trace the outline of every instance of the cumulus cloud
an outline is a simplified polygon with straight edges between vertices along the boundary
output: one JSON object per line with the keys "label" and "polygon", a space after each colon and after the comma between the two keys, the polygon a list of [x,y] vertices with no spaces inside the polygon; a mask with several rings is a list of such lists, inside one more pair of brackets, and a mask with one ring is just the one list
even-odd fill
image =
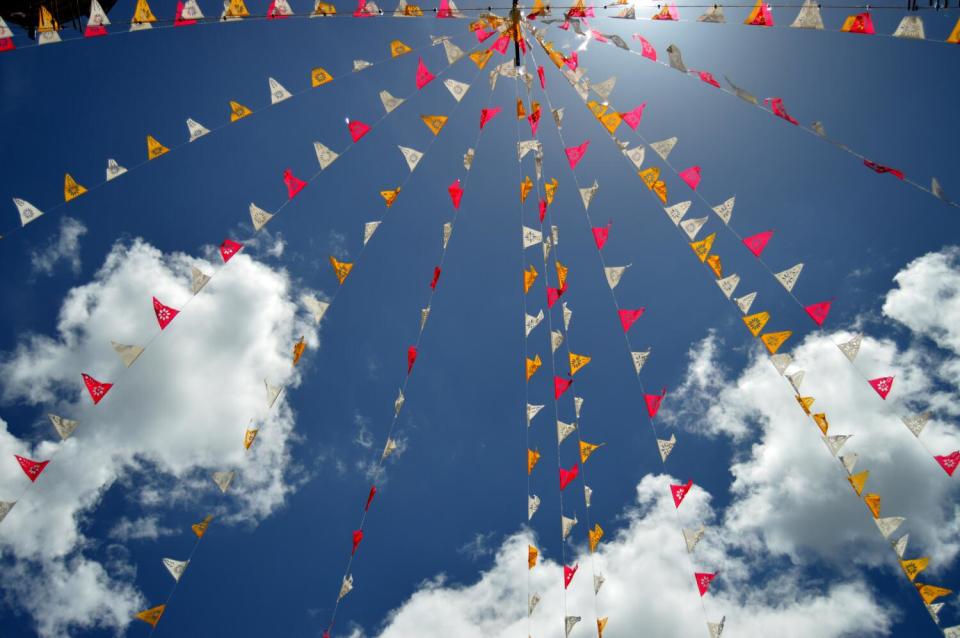
{"label": "cumulus cloud", "polygon": [[81,268],[80,249],[80,238],[87,233],[87,227],[80,221],[68,216],[63,216],[60,220],[59,235],[50,239],[44,248],[32,251],[30,256],[32,270],[34,274],[52,275],[57,264],[62,261],[67,263],[74,274],[78,274]]}
{"label": "cumulus cloud", "polygon": [[[306,470],[293,464],[290,451],[295,440],[293,411],[282,397],[271,412],[266,406],[264,378],[277,385],[296,386],[300,380],[289,359],[291,345],[302,333],[313,348],[319,344],[315,326],[296,310],[296,295],[286,271],[272,269],[240,252],[225,268],[211,247],[206,260],[179,253],[165,254],[141,240],[115,245],[92,280],[69,291],[60,309],[56,334],[24,336],[13,351],[0,356],[3,402],[33,405],[81,422],[74,436],[60,446],[49,440],[34,443],[30,426],[12,429],[0,420],[0,458],[19,454],[43,460],[57,454],[42,476],[0,526],[0,550],[10,567],[0,572],[0,583],[16,602],[31,613],[42,635],[62,635],[71,627],[103,626],[122,629],[143,601],[129,582],[87,556],[79,519],[95,511],[105,490],[120,483],[143,508],[190,504],[215,489],[209,477],[212,470],[237,470],[237,480],[222,507],[220,520],[253,523],[273,513],[304,478]],[[148,518],[137,521],[119,520],[113,528],[115,538],[145,538],[163,531]],[[27,482],[17,465],[0,463],[0,498],[13,499]],[[81,371],[116,384],[100,405],[93,407],[80,380]],[[150,296],[185,311],[159,336]],[[109,342],[151,345],[131,368],[124,368]],[[195,297],[190,294],[190,266],[218,275]],[[253,420],[262,432],[248,454],[241,445],[244,429]]]}

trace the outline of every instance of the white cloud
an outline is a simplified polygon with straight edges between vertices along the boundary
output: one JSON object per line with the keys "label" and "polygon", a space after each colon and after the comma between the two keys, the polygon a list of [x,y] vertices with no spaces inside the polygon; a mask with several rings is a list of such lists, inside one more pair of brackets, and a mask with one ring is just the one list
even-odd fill
{"label": "white cloud", "polygon": [[[13,559],[13,568],[0,574],[0,582],[33,616],[42,635],[63,635],[70,626],[124,627],[142,600],[131,584],[84,555],[85,539],[77,520],[95,511],[104,492],[119,481],[144,508],[190,503],[216,489],[208,477],[214,469],[236,469],[239,473],[218,520],[255,522],[283,506],[287,495],[304,479],[305,470],[292,464],[290,449],[295,440],[294,415],[282,397],[273,411],[267,411],[263,378],[292,387],[300,380],[290,362],[291,344],[303,333],[311,347],[319,345],[315,327],[300,320],[289,276],[239,253],[220,273],[221,264],[177,253],[166,255],[140,240],[115,246],[92,281],[69,291],[60,310],[56,336],[29,335],[0,360],[3,401],[28,403],[82,422],[74,437],[63,444],[41,477],[0,526],[0,552]],[[156,335],[157,327],[150,296],[184,310],[129,370],[124,368],[109,343],[146,344]],[[50,458],[57,446],[50,440],[34,444],[11,433],[6,423],[0,420],[0,459],[20,454],[39,459]],[[14,498],[27,482],[17,464],[0,463],[0,498]],[[100,405],[93,407],[79,378],[82,371],[116,384]],[[189,291],[190,265],[219,274],[194,298]],[[149,522],[117,521],[117,535],[151,532]],[[261,431],[249,453],[243,453],[242,434],[252,418]],[[40,567],[28,583],[19,576],[31,565]]]}
{"label": "white cloud", "polygon": [[78,274],[81,268],[80,251],[80,238],[87,233],[87,227],[80,221],[68,216],[63,216],[60,220],[60,228],[59,235],[50,239],[44,249],[31,251],[31,266],[33,272],[49,276],[53,274],[56,265],[62,261],[67,262],[74,274]]}
{"label": "white cloud", "polygon": [[131,540],[154,540],[161,537],[175,534],[178,531],[171,528],[162,527],[157,516],[149,516],[133,519],[123,517],[114,525],[108,533],[110,538],[125,542]]}
{"label": "white cloud", "polygon": [[935,253],[929,253],[914,260],[893,278],[899,287],[888,293],[883,308],[884,314],[905,325],[918,336],[928,337],[940,345],[960,355],[960,247],[952,246]]}

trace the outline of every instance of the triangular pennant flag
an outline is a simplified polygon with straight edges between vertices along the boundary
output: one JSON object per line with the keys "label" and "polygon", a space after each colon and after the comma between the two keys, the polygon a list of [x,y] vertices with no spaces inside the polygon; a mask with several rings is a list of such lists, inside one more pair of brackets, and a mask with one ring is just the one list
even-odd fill
{"label": "triangular pennant flag", "polygon": [[922,412],[924,413],[901,417],[901,419],[908,429],[918,438],[925,426],[932,416],[932,412]]}
{"label": "triangular pennant flag", "polygon": [[532,569],[536,564],[538,556],[538,552],[537,548],[533,546],[528,544],[528,569]]}
{"label": "triangular pennant flag", "polygon": [[244,246],[240,243],[226,238],[221,244],[219,248],[220,255],[224,263],[228,262],[231,258],[237,254]]}
{"label": "triangular pennant flag", "polygon": [[229,101],[231,113],[230,118],[230,122],[235,122],[252,114],[251,109],[235,101]]}
{"label": "triangular pennant flag", "polygon": [[208,515],[199,523],[193,524],[191,527],[192,530],[198,538],[202,538],[206,532],[208,528],[210,523],[213,519],[213,515]]}
{"label": "triangular pennant flag", "polygon": [[145,622],[155,628],[163,614],[165,609],[165,605],[158,605],[158,606],[139,612],[133,616],[137,619]]}
{"label": "triangular pennant flag", "polygon": [[771,354],[775,354],[785,341],[793,334],[791,330],[777,332],[764,334],[760,338],[770,353]]}
{"label": "triangular pennant flag", "polygon": [[534,417],[546,406],[542,405],[534,405],[528,403],[526,406],[526,413],[528,426],[529,426]]}
{"label": "triangular pennant flag", "polygon": [[693,485],[692,478],[687,484],[681,485],[675,485],[671,484],[670,487],[671,492],[676,508],[678,508]]}
{"label": "triangular pennant flag", "polygon": [[880,517],[881,507],[881,497],[879,494],[871,493],[864,496],[864,501],[876,520]]}
{"label": "triangular pennant flag", "polygon": [[622,309],[618,310],[618,313],[622,328],[625,333],[629,331],[630,327],[642,316],[645,311],[645,308],[639,308],[637,309]]}
{"label": "triangular pennant flag", "polygon": [[491,120],[498,114],[503,110],[499,107],[494,107],[492,108],[485,108],[481,109],[480,122],[480,129],[483,129],[486,124]]}
{"label": "triangular pennant flag", "polygon": [[161,330],[165,329],[174,318],[179,314],[179,310],[163,304],[155,297],[153,297],[153,306],[157,320]]}
{"label": "triangular pennant flag", "polygon": [[301,336],[298,342],[294,345],[293,352],[293,357],[292,362],[294,366],[297,365],[302,355],[306,348],[306,343],[303,336]]}
{"label": "triangular pennant flag", "polygon": [[645,364],[650,354],[650,350],[635,352],[631,352],[631,355],[635,369],[636,373],[638,375]]}
{"label": "triangular pennant flag", "polygon": [[525,336],[529,336],[530,333],[542,322],[544,318],[544,314],[542,308],[536,316],[527,314],[525,314]]}
{"label": "triangular pennant flag", "polygon": [[571,379],[566,379],[555,375],[554,380],[554,391],[555,399],[559,399],[567,390],[574,381]]}
{"label": "triangular pennant flag", "polygon": [[381,463],[391,456],[396,450],[398,446],[396,442],[392,438],[388,438],[385,445],[381,458]]}
{"label": "triangular pennant flag", "polygon": [[526,380],[528,381],[533,375],[541,366],[542,362],[538,354],[532,359],[528,358],[525,360]]}
{"label": "triangular pennant flag", "polygon": [[697,529],[682,528],[682,531],[688,553],[692,553],[695,547],[703,537],[705,534],[705,527],[702,525]]}
{"label": "triangular pennant flag", "polygon": [[[827,436],[829,429],[829,424],[825,413],[817,413],[812,415],[811,415],[823,435]],[[794,383],[792,378],[791,380],[791,385],[793,385],[794,389],[799,392],[799,383]],[[787,376],[790,378],[791,374]]]}
{"label": "triangular pennant flag", "polygon": [[462,197],[464,192],[460,185],[460,180],[458,177],[448,188],[448,190],[454,209],[458,210],[461,202]]}
{"label": "triangular pennant flag", "polygon": [[271,105],[276,104],[292,97],[289,91],[273,78],[271,76],[268,81],[271,98]]}
{"label": "triangular pennant flag", "polygon": [[532,518],[539,507],[541,500],[538,496],[534,495],[530,495],[528,498],[528,521],[533,519]]}
{"label": "triangular pennant flag", "polygon": [[753,336],[757,337],[770,319],[770,314],[766,311],[742,317],[744,323],[750,331]]}
{"label": "triangular pennant flag", "polygon": [[792,356],[787,353],[778,353],[770,357],[770,359],[780,375],[782,376],[793,360]]}
{"label": "triangular pennant flag", "polygon": [[195,295],[210,281],[210,277],[197,268],[195,267],[191,267],[191,292]]}
{"label": "triangular pennant flag", "polygon": [[702,598],[708,591],[712,580],[716,577],[717,573],[695,573],[695,578],[699,592]]}
{"label": "triangular pennant flag", "polygon": [[913,39],[925,39],[924,26],[920,16],[904,16],[893,34],[893,37]]}
{"label": "triangular pennant flag", "polygon": [[471,86],[471,85],[448,78],[444,80],[444,84],[454,99],[459,103]]}
{"label": "triangular pennant flag", "polygon": [[701,168],[698,166],[694,166],[680,172],[678,175],[692,190],[696,190],[701,180]]}
{"label": "triangular pennant flag", "polygon": [[343,262],[337,260],[334,256],[330,256],[329,260],[340,285],[342,285],[347,277],[350,273],[353,267],[353,263]]}
{"label": "triangular pennant flag", "polygon": [[653,420],[659,410],[663,399],[666,393],[665,387],[659,395],[645,394],[644,397],[649,417]]}
{"label": "triangular pennant flag", "polygon": [[543,239],[542,232],[529,227],[523,226],[522,235],[523,245],[524,249],[527,249],[541,243]]}
{"label": "triangular pennant flag", "polygon": [[880,397],[885,400],[892,389],[894,379],[893,375],[888,377],[881,377],[869,380],[868,382]]}
{"label": "triangular pennant flag", "polygon": [[707,623],[709,635],[709,638],[721,638],[724,629],[725,623],[725,617],[722,617],[720,623],[713,623],[709,622]]}
{"label": "triangular pennant flag", "polygon": [[604,269],[607,282],[611,290],[616,288],[620,282],[627,268],[629,268],[631,264],[625,265],[627,266],[605,267]]}
{"label": "triangular pennant flag", "polygon": [[175,581],[179,582],[179,581],[186,569],[190,561],[189,560],[181,561],[168,558],[163,558],[161,561]]}
{"label": "triangular pennant flag", "polygon": [[561,491],[565,489],[579,474],[579,466],[575,463],[569,471],[561,467],[559,470],[559,482]]}
{"label": "triangular pennant flag", "polygon": [[410,346],[407,351],[408,375],[412,372],[412,369],[414,365],[418,355],[418,351],[416,346]]}
{"label": "triangular pennant flag", "polygon": [[439,133],[448,120],[447,116],[439,115],[421,115],[422,120],[435,136],[439,135]]}
{"label": "triangular pennant flag", "polygon": [[680,226],[688,236],[689,239],[694,240],[701,229],[706,223],[709,217],[703,217],[701,218],[692,218],[681,222]]}
{"label": "triangular pennant flag", "polygon": [[17,208],[22,226],[26,226],[30,222],[35,221],[38,217],[43,215],[44,213],[25,200],[18,198],[13,198],[12,200]]}
{"label": "triangular pennant flag", "polygon": [[310,295],[301,295],[301,301],[307,309],[313,316],[315,323],[319,323],[330,305],[328,302],[318,300],[318,299]]}
{"label": "triangular pennant flag", "polygon": [[572,377],[581,369],[591,361],[591,357],[584,355],[580,355],[570,352],[569,356],[570,372]]}
{"label": "triangular pennant flag", "polygon": [[53,426],[62,440],[66,440],[76,429],[79,425],[79,421],[67,419],[53,414],[47,414]]}
{"label": "triangular pennant flag", "polygon": [[727,298],[730,299],[738,284],[739,284],[740,278],[738,274],[733,274],[717,280],[716,282]]}
{"label": "triangular pennant flag", "polygon": [[604,445],[603,443],[599,444],[593,444],[580,440],[579,445],[581,463],[586,463],[589,457],[599,448]]}
{"label": "triangular pennant flag", "polygon": [[814,397],[807,397],[795,396],[798,403],[807,415],[810,415],[810,408],[815,401]]}
{"label": "triangular pennant flag", "polygon": [[344,597],[352,590],[353,586],[353,580],[352,575],[346,575],[343,579],[341,587],[338,594],[337,601],[341,600]]}
{"label": "triangular pennant flag", "polygon": [[556,352],[561,346],[563,342],[564,338],[563,334],[560,330],[551,331],[551,344],[552,352]]}
{"label": "triangular pennant flag", "polygon": [[69,173],[65,174],[64,193],[64,201],[68,202],[89,191],[85,187],[77,183]]}
{"label": "triangular pennant flag", "polygon": [[561,515],[562,533],[562,539],[565,540],[569,535],[575,525],[578,522],[575,516],[573,519]]}
{"label": "triangular pennant flag", "polygon": [[595,179],[591,187],[585,188],[579,188],[579,191],[584,208],[588,210],[590,205],[598,190],[598,183]]}
{"label": "triangular pennant flag", "polygon": [[821,302],[809,305],[804,308],[807,313],[818,326],[822,326],[822,325],[829,313],[832,302],[832,300],[830,301]]}
{"label": "triangular pennant flag", "polygon": [[[371,130],[370,126],[358,120],[353,120],[348,122],[348,130],[354,143],[358,142],[363,137]],[[380,96],[384,103],[385,108],[387,108],[387,102],[384,98],[384,92],[381,92]],[[387,112],[389,113],[389,108]]]}
{"label": "triangular pennant flag", "polygon": [[256,438],[258,434],[259,428],[250,428],[248,427],[245,432],[244,436],[243,443],[245,449],[250,449],[251,446]]}
{"label": "triangular pennant flag", "polygon": [[949,589],[925,584],[915,583],[915,586],[924,602],[924,603],[928,605],[932,603],[938,598],[948,595],[953,591]]}
{"label": "triangular pennant flag", "polygon": [[395,58],[400,56],[411,52],[413,49],[399,40],[392,40],[390,46],[391,56]]}
{"label": "triangular pennant flag", "polygon": [[113,159],[108,159],[108,162],[106,170],[106,181],[110,181],[115,178],[127,172],[126,168],[121,166]]}
{"label": "triangular pennant flag", "polygon": [[336,160],[340,156],[334,152],[323,144],[319,142],[314,142],[315,151],[321,170],[324,170]]}
{"label": "triangular pennant flag", "polygon": [[524,286],[524,290],[525,294],[528,293],[533,284],[537,278],[538,274],[532,264],[531,264],[528,270],[523,271]]}
{"label": "triangular pennant flag", "polygon": [[473,160],[475,155],[475,152],[473,148],[468,148],[467,152],[464,155],[463,161],[464,167],[468,171],[471,169]]}
{"label": "triangular pennant flag", "polygon": [[814,0],[805,0],[800,12],[793,22],[790,26],[794,28],[816,29],[820,30],[824,29],[824,24],[822,20],[819,3]]}
{"label": "triangular pennant flag", "polygon": [[460,48],[452,43],[448,40],[444,40],[443,45],[446,57],[449,65],[453,64],[465,55],[464,51]]}
{"label": "triangular pennant flag", "polygon": [[256,204],[252,203],[249,206],[249,211],[252,223],[254,227],[255,231],[259,231],[272,219],[273,215],[260,208]]}
{"label": "triangular pennant flag", "polygon": [[581,620],[581,616],[565,616],[565,637],[569,638],[570,633],[573,629]]}
{"label": "triangular pennant flag", "polygon": [[600,541],[604,534],[604,532],[600,525],[595,523],[594,528],[588,531],[588,541],[591,553],[594,553]]}
{"label": "triangular pennant flag", "polygon": [[35,482],[36,480],[43,471],[50,461],[35,461],[19,455],[14,455],[22,469],[31,482]]}
{"label": "triangular pennant flag", "polygon": [[307,186],[306,182],[298,178],[293,175],[290,168],[284,170],[283,175],[283,179],[288,191],[288,199],[292,199]]}
{"label": "triangular pennant flag", "polygon": [[533,470],[540,458],[540,453],[537,451],[528,449],[527,467],[528,471],[528,475],[532,474]]}
{"label": "triangular pennant flag", "polygon": [[889,538],[900,526],[906,519],[902,517],[887,517],[885,518],[876,518],[875,522],[879,530],[884,538]]}
{"label": "triangular pennant flag", "polygon": [[908,544],[909,538],[909,534],[906,534],[897,540],[892,542],[891,544],[895,552],[899,558],[903,558]]}
{"label": "triangular pennant flag", "polygon": [[849,476],[848,480],[854,490],[859,497],[861,495],[868,479],[869,475],[869,471],[864,471],[857,474]]}
{"label": "triangular pennant flag", "polygon": [[759,258],[774,232],[773,230],[769,230],[744,238],[742,241],[747,248],[754,256]]}
{"label": "triangular pennant flag", "polygon": [[423,62],[422,57],[418,58],[418,66],[416,72],[415,81],[418,91],[435,79],[435,77],[427,68]]}
{"label": "triangular pennant flag", "polygon": [[143,347],[135,345],[127,345],[111,341],[111,345],[126,367],[130,367],[144,351]]}
{"label": "triangular pennant flag", "polygon": [[106,395],[113,386],[111,383],[102,383],[90,376],[82,372],[82,378],[94,404],[98,404]]}
{"label": "triangular pennant flag", "polygon": [[404,157],[410,171],[414,171],[414,170],[424,154],[421,152],[411,148],[402,146],[398,146],[398,148]]}
{"label": "triangular pennant flag", "polygon": [[565,151],[571,170],[574,170],[585,154],[590,144],[589,140],[577,146],[565,148]]}
{"label": "triangular pennant flag", "polygon": [[623,153],[631,162],[634,166],[636,170],[640,170],[645,159],[645,147],[639,146],[632,149],[624,150]]}
{"label": "triangular pennant flag", "polygon": [[849,361],[853,362],[858,354],[862,339],[862,335],[858,334],[853,337],[853,338],[846,342],[837,345],[838,347],[848,359]]}
{"label": "triangular pennant flag", "polygon": [[954,473],[960,461],[960,451],[954,451],[947,455],[937,455],[933,457],[949,476],[953,476]]}
{"label": "triangular pennant flag", "polygon": [[712,254],[706,258],[706,263],[711,270],[717,278],[721,278],[723,275],[721,259],[719,256],[720,255]]}
{"label": "triangular pennant flag", "polygon": [[689,209],[692,203],[691,201],[684,201],[663,209],[674,223],[675,225],[679,225],[684,216]]}
{"label": "triangular pennant flag", "polygon": [[850,454],[839,456],[840,460],[848,474],[852,474],[858,460],[858,455],[855,453],[850,453]]}
{"label": "triangular pennant flag", "polygon": [[741,297],[735,298],[735,301],[741,312],[745,314],[748,313],[757,295],[755,291]]}
{"label": "triangular pennant flag", "polygon": [[398,390],[398,395],[394,403],[395,412],[395,416],[399,414],[401,410],[404,403],[405,399],[402,388]]}
{"label": "triangular pennant flag", "polygon": [[[2,522],[15,505],[17,501],[10,502],[0,501],[0,522]],[[0,25],[1,28],[4,25]]]}
{"label": "triangular pennant flag", "polygon": [[833,456],[837,456],[839,451],[849,438],[851,438],[851,435],[831,435],[825,437],[825,441]]}
{"label": "triangular pennant flag", "polygon": [[235,476],[235,471],[219,471],[212,474],[212,478],[215,483],[222,493],[226,493],[230,486]]}
{"label": "triangular pennant flag", "polygon": [[781,283],[786,290],[792,291],[804,265],[803,263],[798,263],[790,268],[775,274],[776,279]]}
{"label": "triangular pennant flag", "polygon": [[716,237],[716,233],[712,233],[703,240],[692,242],[689,244],[691,248],[695,253],[701,262],[705,262],[707,256],[710,252]]}
{"label": "triangular pennant flag", "polygon": [[[311,85],[313,89],[333,81],[333,77],[323,67],[314,67],[311,72]],[[360,60],[355,60],[353,71],[359,71],[366,67],[361,66],[359,69],[357,64],[366,64],[368,67],[370,64]]]}
{"label": "triangular pennant flag", "polygon": [[665,162],[678,141],[677,137],[673,137],[657,142],[650,143],[649,145]]}
{"label": "triangular pennant flag", "polygon": [[271,409],[279,396],[284,387],[280,386],[273,386],[265,379],[265,383],[267,402],[267,407]]}
{"label": "triangular pennant flag", "polygon": [[571,568],[571,567],[565,565],[563,566],[564,578],[564,586],[566,590],[572,581],[577,571],[579,566],[577,565]]}
{"label": "triangular pennant flag", "polygon": [[591,505],[592,489],[584,484],[584,493],[585,505],[588,509]]}

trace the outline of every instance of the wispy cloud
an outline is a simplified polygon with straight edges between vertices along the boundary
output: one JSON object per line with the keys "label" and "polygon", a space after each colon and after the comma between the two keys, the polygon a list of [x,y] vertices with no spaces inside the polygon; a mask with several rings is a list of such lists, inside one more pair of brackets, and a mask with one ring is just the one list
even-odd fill
{"label": "wispy cloud", "polygon": [[49,240],[44,248],[32,251],[30,256],[33,273],[49,276],[53,274],[55,267],[62,261],[67,263],[74,274],[79,274],[81,269],[80,248],[80,240],[87,232],[87,227],[80,221],[68,216],[61,217],[59,234]]}

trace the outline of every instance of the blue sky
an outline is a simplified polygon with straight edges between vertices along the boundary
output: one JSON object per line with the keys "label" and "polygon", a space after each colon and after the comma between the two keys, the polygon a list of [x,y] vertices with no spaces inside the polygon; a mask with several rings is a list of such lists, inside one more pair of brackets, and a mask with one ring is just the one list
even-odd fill
{"label": "blue sky", "polygon": [[[320,635],[327,622],[370,482],[367,466],[380,454],[440,249],[441,227],[452,215],[446,186],[466,178],[465,194],[397,431],[405,450],[389,461],[352,571],[355,588],[339,609],[336,635],[390,636],[433,635],[476,602],[472,624],[498,636],[527,609],[522,568],[493,612],[479,606],[526,519],[523,346],[513,80],[501,77],[491,97],[487,75],[463,60],[443,75],[472,85],[459,108],[438,80],[413,97],[302,192],[163,335],[96,410],[78,395],[81,370],[113,380],[122,373],[108,340],[146,341],[155,331],[149,297],[184,305],[191,259],[216,259],[210,251],[226,237],[250,240],[249,202],[273,211],[285,201],[284,168],[304,179],[316,172],[314,140],[339,151],[349,143],[344,117],[372,123],[383,115],[377,92],[411,93],[417,55],[408,55],[341,79],[216,132],[76,200],[2,241],[0,295],[7,301],[0,338],[5,455],[53,437],[44,414],[56,409],[83,421],[69,451],[63,451],[0,528],[6,598],[0,616],[13,635],[147,635],[146,624],[122,625],[128,605],[163,603],[172,584],[159,559],[187,557],[194,540],[188,528],[214,507],[229,524],[213,524],[172,599],[157,635]],[[579,58],[594,83],[618,75],[611,103],[623,112],[647,101],[639,133],[649,141],[680,137],[670,162],[703,167],[702,195],[713,204],[737,194],[733,224],[741,234],[777,229],[764,257],[776,269],[807,264],[794,293],[807,304],[836,297],[826,328],[870,335],[858,364],[873,377],[898,371],[894,395],[883,405],[837,351],[826,349],[805,315],[713,216],[704,232],[719,231],[715,250],[775,317],[770,327],[795,330],[791,345],[807,356],[808,385],[841,431],[855,431],[864,468],[876,468],[886,516],[910,510],[911,556],[926,549],[934,558],[929,581],[949,587],[957,582],[955,488],[898,422],[899,414],[933,405],[938,416],[929,433],[941,454],[956,448],[958,256],[956,210],[697,80],[593,42]],[[668,467],[676,479],[694,478],[705,490],[689,505],[721,529],[693,565],[722,571],[705,603],[712,620],[727,614],[729,635],[753,636],[758,623],[795,635],[938,635],[885,546],[787,391],[667,217],[557,71],[545,63],[550,101],[566,108],[562,134],[569,144],[592,140],[576,176],[601,185],[589,214],[613,225],[604,255],[610,264],[634,264],[615,293],[623,306],[648,309],[629,334],[636,349],[654,348],[642,378],[648,389],[668,387],[662,429],[682,439]],[[186,139],[187,116],[211,128],[227,122],[229,99],[256,109],[268,105],[268,75],[294,92],[306,89],[313,66],[346,75],[355,59],[384,60],[395,37],[417,48],[434,74],[447,66],[442,47],[428,47],[431,35],[451,34],[463,48],[474,45],[462,22],[383,18],[237,23],[133,34],[22,51],[0,57],[5,162],[0,191],[47,209],[58,201],[64,171],[87,185],[100,182],[108,156],[129,167],[141,161],[146,133],[172,146]],[[725,75],[761,98],[778,96],[802,123],[821,120],[832,137],[926,185],[936,174],[949,195],[960,196],[955,148],[960,125],[947,115],[957,96],[948,45],[791,30],[597,19],[593,28],[624,37],[639,31],[664,55],[667,44],[679,45],[688,67]],[[615,551],[660,557],[665,575],[633,567],[601,590],[597,605],[611,617],[607,638],[636,635],[635,612],[661,635],[694,635],[703,622],[683,552],[639,540],[680,537],[671,515],[663,515],[662,469],[575,186],[551,119],[543,118],[544,175],[561,183],[551,214],[570,273],[571,344],[594,359],[573,384],[584,401],[583,438],[608,443],[588,462],[592,520],[602,524]],[[411,177],[317,331],[294,306],[302,291],[335,292],[327,255],[358,256],[364,225],[384,212],[379,192],[402,183],[409,173],[397,144],[424,150],[432,139],[420,113],[449,114],[451,119]],[[218,499],[208,476],[225,450],[237,460],[245,422],[267,373],[293,386],[255,444],[249,497]],[[544,503],[528,528],[551,561],[560,558],[553,416],[548,406],[529,432],[544,456],[530,483]],[[461,165],[487,101],[505,110],[484,129],[470,174]],[[582,517],[567,553],[585,545],[584,505],[567,490],[565,514]],[[528,386],[530,402],[550,404],[549,361]],[[0,476],[4,500],[20,492],[24,480],[12,459]],[[98,424],[102,435],[124,440],[104,467],[95,464]],[[924,12],[929,37],[946,37],[956,15]],[[282,359],[301,333],[312,346],[294,374]],[[550,360],[545,323],[530,334],[528,350]],[[591,565],[584,555],[571,605],[584,601]],[[561,629],[559,588],[538,612]],[[22,505],[42,512],[47,502],[55,512],[36,516],[58,543],[35,531]],[[877,11],[877,30],[892,33],[901,14]],[[688,198],[683,183],[666,174],[672,203]],[[527,299],[529,312],[543,304],[542,278]],[[595,613],[582,605],[580,635],[588,635]],[[578,46],[573,34],[551,30],[557,45]],[[957,624],[956,605],[948,602],[943,625]],[[37,622],[54,609],[64,626]],[[96,584],[77,575],[102,565]],[[825,21],[837,26],[844,12],[824,11]],[[563,447],[561,464],[574,463],[573,447]],[[200,1],[207,15],[220,12],[216,2]],[[791,516],[761,510],[772,501]],[[530,199],[522,218],[535,225]],[[786,25],[793,10],[773,12]]]}

